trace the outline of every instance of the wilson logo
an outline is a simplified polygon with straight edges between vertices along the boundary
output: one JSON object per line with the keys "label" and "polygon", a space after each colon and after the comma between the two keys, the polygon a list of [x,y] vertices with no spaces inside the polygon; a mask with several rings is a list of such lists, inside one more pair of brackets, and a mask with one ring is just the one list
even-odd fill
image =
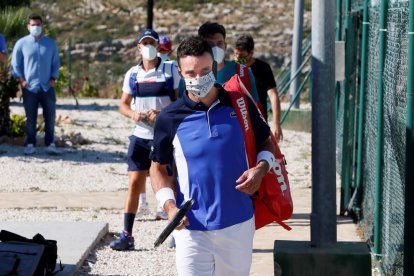
{"label": "wilson logo", "polygon": [[239,76],[242,78],[244,77],[244,71],[245,73],[244,67],[246,66],[241,64],[239,68],[240,68]]}
{"label": "wilson logo", "polygon": [[[282,173],[282,168],[279,160],[276,160],[276,163],[275,161],[272,169],[275,174],[276,174],[278,182],[282,191],[282,194],[286,189],[287,191],[287,185],[285,181],[285,179]],[[283,160],[282,161],[283,163]]]}
{"label": "wilson logo", "polygon": [[247,117],[248,114],[247,113],[246,105],[245,101],[243,97],[241,97],[236,100],[238,107],[242,116],[244,125],[245,131],[248,131],[249,129],[249,125]]}

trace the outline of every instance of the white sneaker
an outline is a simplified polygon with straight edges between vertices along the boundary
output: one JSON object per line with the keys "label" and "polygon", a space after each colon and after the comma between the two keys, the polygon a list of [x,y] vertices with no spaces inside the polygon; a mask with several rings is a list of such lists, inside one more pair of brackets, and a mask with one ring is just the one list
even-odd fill
{"label": "white sneaker", "polygon": [[156,218],[154,219],[159,220],[166,220],[168,219],[168,215],[167,214],[161,207],[157,207],[156,214]]}
{"label": "white sneaker", "polygon": [[35,149],[34,145],[33,144],[29,144],[25,147],[24,152],[25,155],[30,155],[34,154],[36,150]]}
{"label": "white sneaker", "polygon": [[142,204],[141,203],[139,204],[136,216],[142,216],[149,215],[151,213],[149,209],[148,203],[147,202]]}
{"label": "white sneaker", "polygon": [[58,150],[53,142],[52,144],[51,144],[45,148],[45,152],[50,155],[61,155],[62,153],[59,149]]}
{"label": "white sneaker", "polygon": [[175,241],[174,236],[171,236],[171,239],[169,241],[167,246],[169,247],[167,248],[173,249],[177,246],[176,245]]}

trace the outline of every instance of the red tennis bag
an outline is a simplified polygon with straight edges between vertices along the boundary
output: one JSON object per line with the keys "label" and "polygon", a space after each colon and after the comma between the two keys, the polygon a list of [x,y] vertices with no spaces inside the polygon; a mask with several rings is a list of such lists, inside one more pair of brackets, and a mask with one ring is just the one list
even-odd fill
{"label": "red tennis bag", "polygon": [[[240,78],[241,83],[243,84],[247,91],[251,91],[251,84],[249,74],[249,67],[245,66],[247,65],[237,63],[236,66],[236,73]],[[260,111],[262,114],[266,114],[267,111],[264,110],[262,105],[259,98],[258,101],[254,101],[255,100],[251,97]],[[250,92],[249,95],[251,96]]]}
{"label": "red tennis bag", "polygon": [[[273,134],[271,132],[271,140],[275,147],[275,157],[276,161],[271,169],[263,178],[259,190],[252,198],[255,209],[255,225],[257,229],[273,222],[276,222],[286,229],[291,230],[289,226],[283,222],[291,217],[293,210],[293,202],[291,196],[290,188],[285,165],[285,160],[280,150]],[[255,139],[251,123],[248,109],[247,98],[250,94],[244,86],[238,75],[234,75],[231,79],[224,84],[224,88],[228,91],[234,108],[238,118],[243,128],[248,161],[250,167],[256,166],[256,160],[257,152],[255,144]]]}

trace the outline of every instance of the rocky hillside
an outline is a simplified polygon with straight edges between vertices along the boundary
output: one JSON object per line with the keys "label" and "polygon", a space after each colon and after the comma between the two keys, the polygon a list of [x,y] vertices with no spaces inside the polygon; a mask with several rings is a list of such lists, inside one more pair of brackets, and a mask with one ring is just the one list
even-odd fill
{"label": "rocky hillside", "polygon": [[[118,82],[130,65],[136,62],[136,44],[135,39],[140,30],[146,28],[146,1],[128,0],[68,0],[64,1],[46,0],[37,0],[32,2],[33,9],[39,10],[48,21],[49,28],[55,29],[62,54],[67,57],[67,41],[71,41],[72,48],[70,52],[73,70],[75,78],[87,76],[99,87]],[[230,59],[235,38],[238,34],[247,32],[253,35],[256,45],[256,55],[265,58],[275,70],[283,65],[290,58],[291,36],[292,37],[294,1],[290,0],[274,0],[270,1],[252,0],[208,1],[197,1],[209,3],[199,4],[190,4],[195,1],[155,1],[153,28],[157,31],[172,38],[175,46],[185,37],[196,34],[199,26],[206,21],[216,21],[224,25],[228,33],[228,54]],[[305,30],[310,31],[310,11],[305,11]],[[177,3],[185,4],[185,8],[178,8]],[[62,58],[63,63],[67,62],[67,58]],[[311,1],[307,1],[307,8]]]}

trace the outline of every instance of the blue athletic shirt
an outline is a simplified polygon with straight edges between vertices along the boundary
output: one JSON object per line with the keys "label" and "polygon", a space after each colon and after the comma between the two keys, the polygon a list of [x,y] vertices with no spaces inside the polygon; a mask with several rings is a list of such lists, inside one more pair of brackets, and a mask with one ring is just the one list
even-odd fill
{"label": "blue athletic shirt", "polygon": [[[216,83],[222,85],[226,82],[233,76],[237,73],[236,67],[237,63],[233,61],[225,61],[224,63],[224,67],[219,71],[217,73],[216,79]],[[251,91],[249,91],[255,102],[259,102],[259,98],[256,85],[255,78],[251,69],[249,68],[248,67],[248,72],[250,81]],[[179,85],[179,98],[180,96],[181,98],[184,93],[185,89],[185,85],[184,81],[181,81]]]}
{"label": "blue athletic shirt", "polygon": [[[252,201],[249,195],[236,189],[236,181],[248,168],[243,132],[242,128],[226,91],[218,85],[219,89],[218,98],[209,109],[203,104],[192,101],[186,92],[183,96],[161,111],[156,121],[153,144],[150,159],[164,165],[175,162],[177,170],[176,186],[177,194],[177,206],[181,206],[186,199],[191,198],[195,199],[195,203],[187,216],[190,223],[187,229],[194,230],[213,230],[222,229],[245,221],[251,218],[254,212]],[[270,135],[270,128],[261,118],[252,101],[248,98],[248,106],[257,146],[264,142]]]}
{"label": "blue athletic shirt", "polygon": [[0,52],[6,54],[7,54],[7,48],[5,39],[3,35],[1,33],[0,35]]}

